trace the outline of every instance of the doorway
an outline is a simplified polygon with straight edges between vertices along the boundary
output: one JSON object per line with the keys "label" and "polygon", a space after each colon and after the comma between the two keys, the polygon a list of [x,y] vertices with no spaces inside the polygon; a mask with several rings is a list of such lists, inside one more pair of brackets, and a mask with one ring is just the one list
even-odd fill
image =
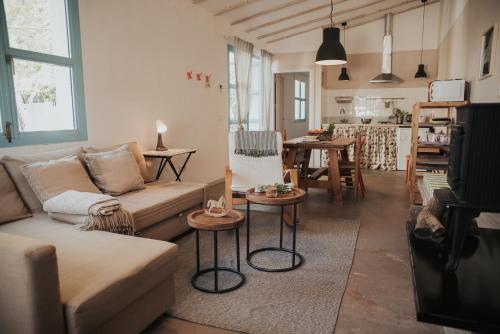
{"label": "doorway", "polygon": [[274,78],[275,86],[275,106],[276,130],[282,133],[288,139],[296,138],[306,135],[309,128],[309,91],[310,83],[309,72],[295,72],[291,73],[276,73]]}

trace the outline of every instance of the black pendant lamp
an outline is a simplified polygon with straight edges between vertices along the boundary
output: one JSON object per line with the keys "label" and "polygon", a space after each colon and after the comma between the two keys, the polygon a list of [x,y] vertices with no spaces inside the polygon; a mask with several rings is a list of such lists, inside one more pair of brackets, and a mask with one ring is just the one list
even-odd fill
{"label": "black pendant lamp", "polygon": [[340,29],[333,27],[333,0],[331,0],[331,10],[330,15],[331,27],[323,29],[323,41],[317,52],[316,57],[315,63],[319,65],[341,65],[347,63],[346,58],[346,54],[344,48],[340,42]]}
{"label": "black pendant lamp", "polygon": [[425,18],[425,8],[427,0],[420,0],[423,4],[423,15],[422,24],[421,43],[420,64],[418,65],[418,69],[415,75],[415,78],[427,78],[427,75],[424,69],[423,58],[423,46],[424,38]]}
{"label": "black pendant lamp", "polygon": [[[338,79],[340,81],[349,81],[350,79],[346,68],[344,64],[341,70],[341,73]],[[346,28],[347,22],[343,22],[342,25],[344,27],[343,31],[344,39],[344,46],[346,46]]]}

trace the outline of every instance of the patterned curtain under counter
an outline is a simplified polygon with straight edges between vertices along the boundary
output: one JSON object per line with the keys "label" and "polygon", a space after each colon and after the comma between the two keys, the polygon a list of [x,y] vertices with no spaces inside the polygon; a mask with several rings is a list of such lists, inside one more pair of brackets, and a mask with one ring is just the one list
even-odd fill
{"label": "patterned curtain under counter", "polygon": [[[356,138],[357,133],[360,132],[367,138],[363,147],[361,157],[361,166],[365,168],[385,170],[396,170],[397,158],[397,151],[396,134],[397,126],[393,125],[342,125],[336,124],[334,135],[343,138]],[[328,159],[328,152],[323,150],[322,157],[322,165],[327,167]],[[354,160],[354,146],[348,148],[348,155],[350,160]]]}

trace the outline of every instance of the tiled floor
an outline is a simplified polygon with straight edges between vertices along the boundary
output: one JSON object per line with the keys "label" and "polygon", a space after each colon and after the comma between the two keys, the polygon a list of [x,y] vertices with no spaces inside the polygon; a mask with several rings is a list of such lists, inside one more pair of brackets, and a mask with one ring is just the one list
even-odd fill
{"label": "tiled floor", "polygon": [[[408,207],[408,198],[404,182],[404,173],[398,172],[364,171],[367,194],[366,199],[355,202],[348,190],[343,205],[334,204],[326,191],[310,189],[308,201],[303,206],[302,216],[313,216],[316,212],[329,210],[332,216],[341,218],[360,219],[361,225],[354,261],[346,291],[344,295],[335,333],[443,333],[443,328],[416,322],[407,244],[405,233],[405,223]],[[196,324],[173,318],[165,317],[158,320],[151,332],[159,334],[225,334],[234,332]]]}

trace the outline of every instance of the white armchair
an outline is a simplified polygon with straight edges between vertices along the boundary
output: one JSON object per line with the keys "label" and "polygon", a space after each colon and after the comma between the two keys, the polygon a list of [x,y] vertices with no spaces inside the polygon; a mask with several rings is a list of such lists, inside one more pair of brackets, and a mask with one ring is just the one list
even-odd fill
{"label": "white armchair", "polygon": [[[259,158],[235,154],[235,132],[229,133],[229,166],[226,167],[225,178],[225,188],[226,204],[227,208],[231,209],[233,205],[246,204],[245,193],[246,191],[259,185],[290,182],[298,187],[298,174],[296,169],[286,169],[282,162],[283,142],[281,133],[276,132],[277,146],[278,154],[274,156],[259,157]],[[285,222],[290,225],[291,221],[290,215],[285,211]]]}

